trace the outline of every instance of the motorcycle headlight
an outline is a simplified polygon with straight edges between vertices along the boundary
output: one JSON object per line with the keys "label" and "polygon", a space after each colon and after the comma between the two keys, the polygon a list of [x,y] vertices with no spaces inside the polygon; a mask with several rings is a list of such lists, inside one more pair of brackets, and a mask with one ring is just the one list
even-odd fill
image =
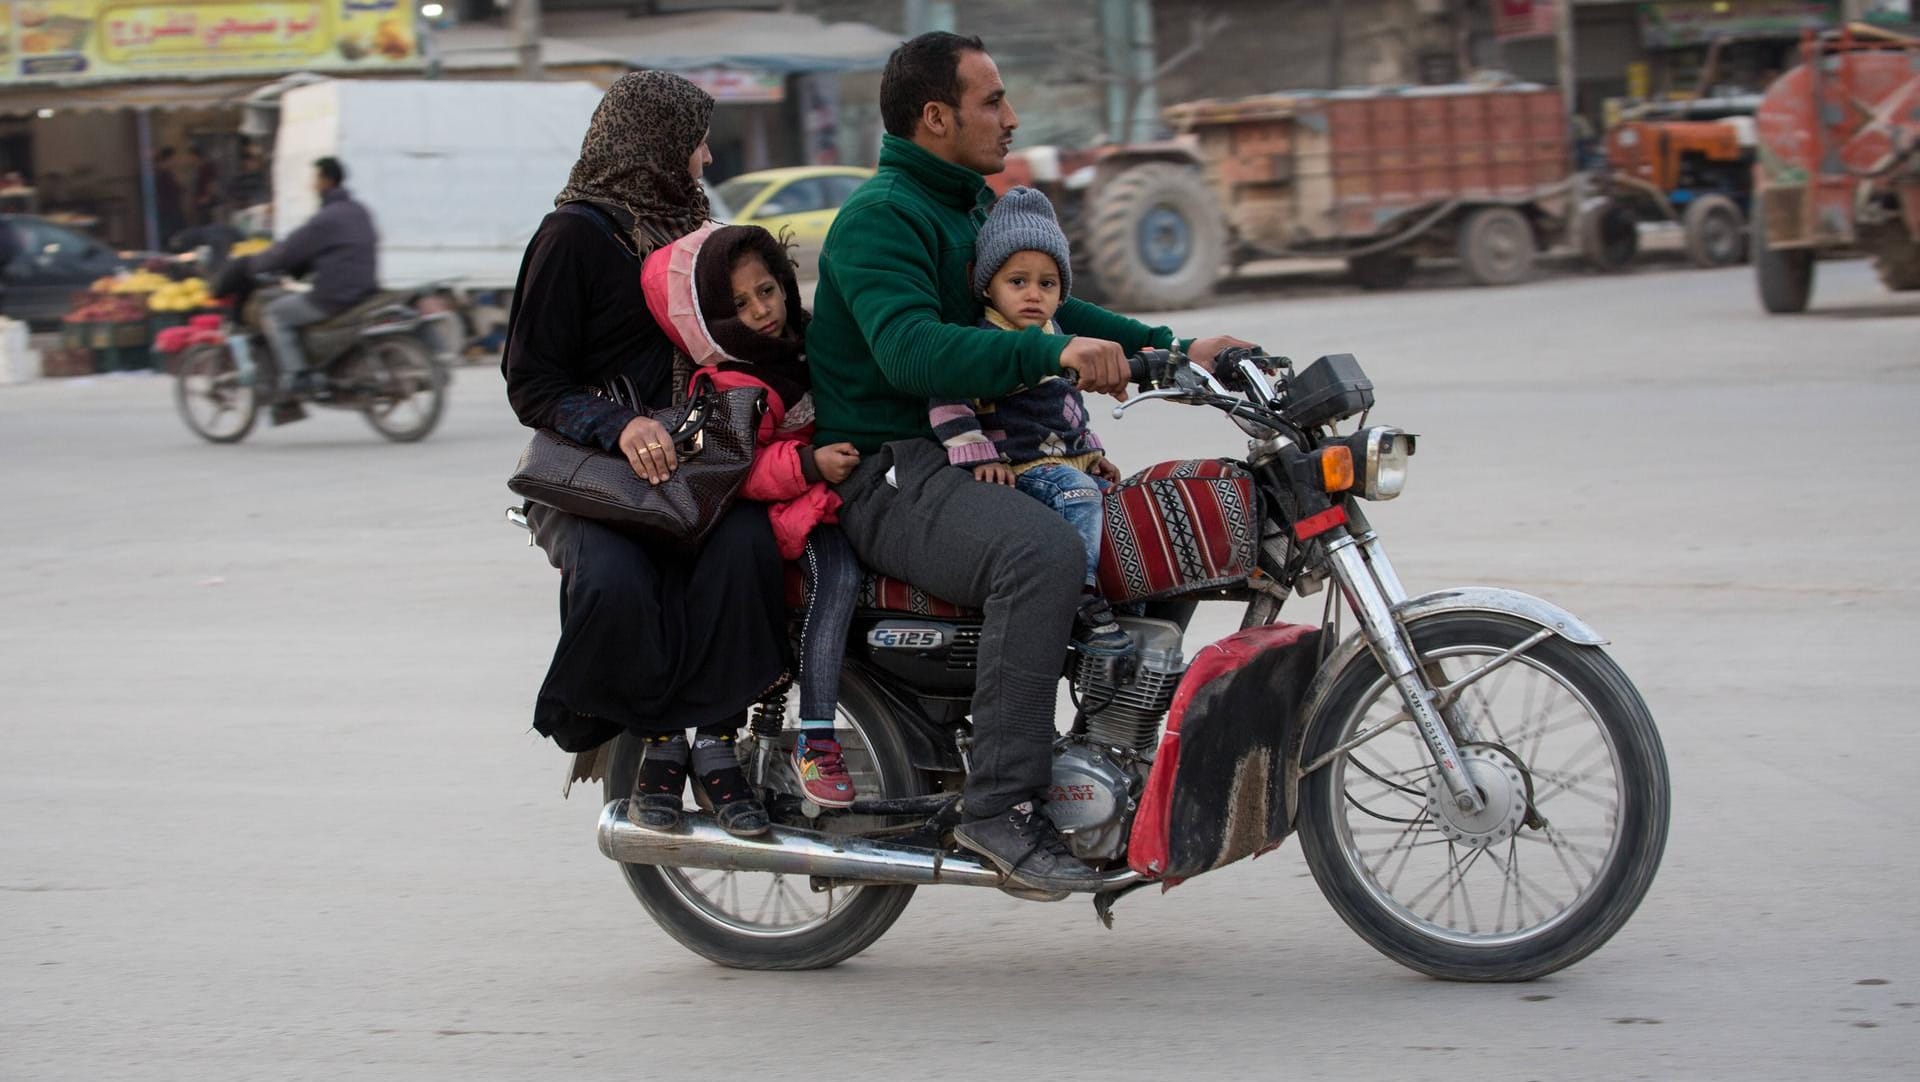
{"label": "motorcycle headlight", "polygon": [[1371,427],[1357,433],[1350,439],[1360,484],[1356,486],[1356,494],[1370,500],[1389,500],[1398,496],[1404,488],[1408,471],[1408,461],[1415,451],[1416,435],[1391,427]]}

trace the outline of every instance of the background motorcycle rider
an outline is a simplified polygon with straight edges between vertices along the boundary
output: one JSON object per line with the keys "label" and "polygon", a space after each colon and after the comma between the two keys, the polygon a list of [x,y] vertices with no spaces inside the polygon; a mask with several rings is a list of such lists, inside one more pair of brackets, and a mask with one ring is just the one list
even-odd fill
{"label": "background motorcycle rider", "polygon": [[[992,399],[1073,368],[1084,390],[1125,396],[1128,351],[1173,345],[1172,331],[1115,315],[1079,299],[1067,300],[1056,317],[1064,335],[978,328],[983,306],[967,275],[979,222],[992,200],[983,175],[1002,171],[1018,121],[993,62],[979,39],[935,31],[896,48],[882,76],[881,107],[885,129],[878,172],[843,205],[824,245],[807,353],[814,370],[818,445],[850,441],[862,454],[862,465],[841,488],[843,530],[868,566],[984,612],[964,821],[954,832],[962,845],[996,863],[1014,882],[1040,889],[1070,889],[1094,878],[1035,807],[1049,783],[1054,701],[1084,571],[1079,535],[1061,518],[1031,498],[952,467],[928,422],[927,403],[932,398]],[[1232,339],[1212,338],[1190,344],[1194,359],[1206,365]]]}
{"label": "background motorcycle rider", "polygon": [[279,365],[283,391],[290,394],[305,388],[305,360],[300,341],[301,328],[324,321],[364,300],[378,291],[377,247],[378,237],[371,214],[344,189],[345,169],[337,159],[326,157],[316,160],[313,186],[322,203],[314,216],[269,250],[245,258],[248,273],[281,273],[295,278],[312,277],[312,291],[287,293],[267,305],[261,319]]}

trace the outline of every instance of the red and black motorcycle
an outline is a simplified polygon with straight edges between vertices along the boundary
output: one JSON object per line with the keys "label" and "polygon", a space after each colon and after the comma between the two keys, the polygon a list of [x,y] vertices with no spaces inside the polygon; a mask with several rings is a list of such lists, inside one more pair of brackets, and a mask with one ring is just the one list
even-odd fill
{"label": "red and black motorcycle", "polygon": [[[1416,440],[1397,428],[1365,424],[1374,388],[1351,355],[1325,356],[1296,373],[1288,362],[1249,350],[1224,352],[1214,374],[1163,353],[1135,357],[1135,377],[1146,389],[1113,413],[1156,401],[1214,408],[1251,437],[1245,459],[1162,463],[1109,492],[1101,583],[1138,647],[1131,667],[1070,653],[1066,672],[1078,710],[1054,749],[1050,815],[1078,856],[1105,871],[1091,898],[1104,921],[1127,890],[1178,881],[1273,848],[1295,832],[1326,899],[1362,938],[1399,963],[1441,979],[1528,980],[1577,962],[1618,932],[1646,893],[1662,857],[1669,819],[1668,765],[1651,714],[1592,626],[1546,601],[1513,591],[1473,586],[1408,597],[1362,507],[1401,493]],[[867,948],[898,919],[919,885],[987,887],[1042,901],[1068,896],[1017,888],[951,840],[970,746],[968,716],[981,618],[899,582],[868,580],[842,681],[839,738],[862,798],[846,811],[811,805],[786,766],[798,722],[779,697],[760,704],[739,746],[777,824],[767,838],[736,839],[696,810],[672,833],[632,825],[622,809],[641,756],[637,740],[613,745],[598,838],[651,916],[679,942],[722,965],[773,970],[830,966]],[[1185,655],[1185,624],[1199,599],[1244,602],[1242,630]],[[1318,593],[1334,582],[1301,623],[1280,623],[1283,601]]]}

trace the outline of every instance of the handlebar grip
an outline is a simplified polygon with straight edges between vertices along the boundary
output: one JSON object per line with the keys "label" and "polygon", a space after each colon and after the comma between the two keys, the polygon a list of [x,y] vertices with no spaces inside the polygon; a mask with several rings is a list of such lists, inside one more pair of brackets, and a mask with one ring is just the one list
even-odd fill
{"label": "handlebar grip", "polygon": [[1128,359],[1129,367],[1129,379],[1136,385],[1146,389],[1153,378],[1151,362],[1147,358],[1143,351],[1129,355]]}

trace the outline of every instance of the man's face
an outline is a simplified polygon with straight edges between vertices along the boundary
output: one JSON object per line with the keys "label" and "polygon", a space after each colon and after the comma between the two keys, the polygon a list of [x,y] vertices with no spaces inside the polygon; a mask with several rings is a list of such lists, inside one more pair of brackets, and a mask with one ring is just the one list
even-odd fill
{"label": "man's face", "polygon": [[334,187],[330,179],[323,173],[316,169],[313,175],[313,189],[317,195],[323,196]]}
{"label": "man's face", "polygon": [[986,176],[1003,172],[1018,119],[1009,103],[997,67],[991,57],[983,52],[968,50],[961,54],[957,70],[961,88],[958,108],[943,107],[951,116],[951,129],[946,140],[946,151],[942,157]]}

